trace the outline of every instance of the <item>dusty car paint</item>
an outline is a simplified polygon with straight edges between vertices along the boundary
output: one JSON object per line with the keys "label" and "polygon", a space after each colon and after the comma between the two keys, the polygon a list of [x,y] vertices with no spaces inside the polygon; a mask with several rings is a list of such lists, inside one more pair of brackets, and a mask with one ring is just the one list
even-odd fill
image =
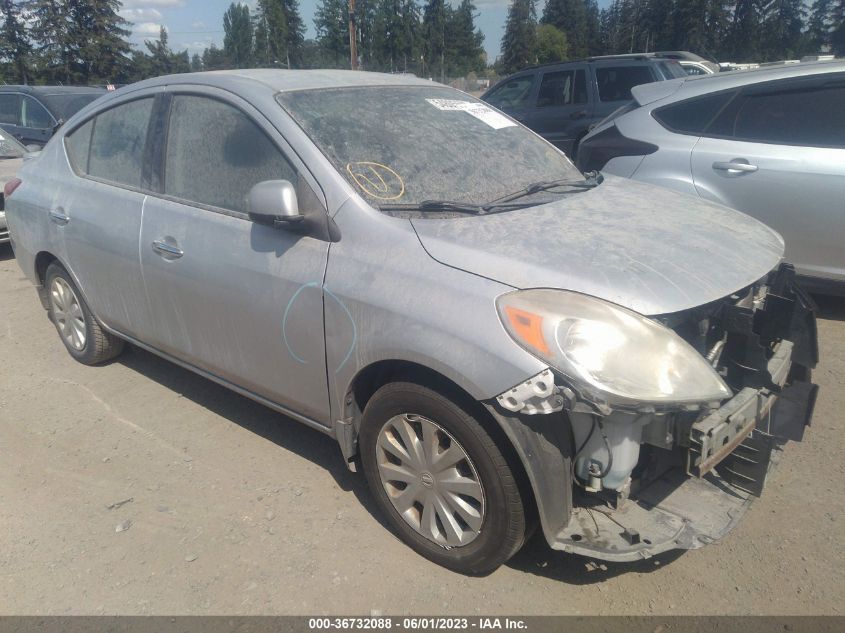
{"label": "dusty car paint", "polygon": [[[635,560],[655,549],[646,542],[601,546],[602,535],[573,534],[573,488],[566,485],[576,439],[598,461],[605,445],[587,445],[589,420],[605,419],[619,468],[613,473],[614,493],[625,494],[625,476],[637,459],[641,438],[665,421],[665,412],[644,401],[630,411],[587,396],[514,338],[497,312],[497,302],[517,289],[548,288],[577,292],[633,311],[628,318],[658,315],[666,337],[677,336],[671,330],[719,307],[752,310],[772,278],[807,332],[813,323],[787,273],[771,273],[782,257],[783,240],[759,223],[715,204],[610,177],[590,190],[561,194],[557,201],[473,217],[399,217],[380,211],[366,199],[276,102],[280,91],[377,85],[415,87],[423,98],[433,84],[416,78],[335,71],[234,71],[157,78],[118,91],[77,114],[21,172],[23,184],[11,200],[10,222],[19,264],[47,302],[43,276],[47,261],[61,261],[98,318],[109,331],[335,437],[349,466],[354,467],[363,408],[362,387],[386,375],[438,376],[480,402],[513,445],[527,473],[547,540],[553,547],[618,560]],[[188,204],[162,194],[154,184],[119,188],[74,172],[63,140],[100,111],[150,94],[165,108],[180,93],[201,94],[228,103],[250,117],[289,159],[310,194],[301,231],[260,223],[241,213]],[[542,375],[554,376],[548,407],[506,409],[499,400]],[[698,417],[726,403],[699,402],[682,410]],[[639,530],[654,529],[666,516],[645,513]],[[697,548],[704,540],[687,539],[676,546]],[[805,352],[805,364],[814,364],[812,350]],[[672,547],[672,539],[662,538],[659,548]]]}

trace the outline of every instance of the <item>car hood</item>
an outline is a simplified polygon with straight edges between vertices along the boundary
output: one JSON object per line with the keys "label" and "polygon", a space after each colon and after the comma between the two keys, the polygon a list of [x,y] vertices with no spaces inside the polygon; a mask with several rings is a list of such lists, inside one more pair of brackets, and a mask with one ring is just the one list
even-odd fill
{"label": "car hood", "polygon": [[412,223],[426,251],[438,262],[518,288],[548,287],[576,291],[609,301],[646,315],[668,314],[720,299],[760,279],[781,261],[785,245],[780,235],[756,220],[726,207],[666,189],[607,175],[603,183],[590,191],[568,194],[549,204],[483,216],[412,219]]}

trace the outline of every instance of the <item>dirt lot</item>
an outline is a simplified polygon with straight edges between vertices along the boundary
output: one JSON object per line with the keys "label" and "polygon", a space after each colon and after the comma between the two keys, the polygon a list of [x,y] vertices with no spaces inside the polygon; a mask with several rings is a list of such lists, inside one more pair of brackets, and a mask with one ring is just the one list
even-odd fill
{"label": "dirt lot", "polygon": [[822,387],[814,424],[802,445],[791,444],[762,498],[726,540],[701,550],[626,565],[612,564],[590,571],[589,559],[551,552],[537,537],[509,564],[486,578],[465,578],[428,563],[398,541],[376,517],[362,478],[347,472],[332,440],[137,348],[106,367],[90,368],[75,363],[65,351],[29,283],[24,280],[8,247],[0,247],[0,614],[314,614],[318,613],[383,614],[841,614],[845,587],[843,538],[845,418],[845,301],[828,301],[820,328],[823,359],[815,377]]}

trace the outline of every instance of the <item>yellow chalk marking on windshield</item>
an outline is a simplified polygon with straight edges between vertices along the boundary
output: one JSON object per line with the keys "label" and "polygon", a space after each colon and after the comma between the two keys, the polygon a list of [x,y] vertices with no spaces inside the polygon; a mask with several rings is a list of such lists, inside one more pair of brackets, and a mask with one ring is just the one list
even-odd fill
{"label": "yellow chalk marking on windshield", "polygon": [[[404,182],[400,175],[389,167],[380,163],[367,161],[361,161],[347,164],[346,169],[356,184],[369,196],[382,200],[395,200],[401,198],[405,192]],[[396,189],[397,182],[399,186],[399,192],[395,194],[391,193]],[[389,182],[395,180],[396,182]]]}

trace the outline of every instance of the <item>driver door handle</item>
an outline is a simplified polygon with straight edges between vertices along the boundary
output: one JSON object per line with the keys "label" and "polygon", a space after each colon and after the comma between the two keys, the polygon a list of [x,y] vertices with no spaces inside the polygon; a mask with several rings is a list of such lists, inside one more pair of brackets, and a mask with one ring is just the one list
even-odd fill
{"label": "driver door handle", "polygon": [[734,161],[724,161],[726,162],[717,161],[712,164],[712,169],[720,171],[735,172],[750,173],[755,172],[759,169],[756,165],[752,165],[746,162]]}
{"label": "driver door handle", "polygon": [[51,221],[56,224],[62,226],[66,225],[70,221],[70,217],[65,214],[63,207],[59,207],[49,211],[49,216]]}
{"label": "driver door handle", "polygon": [[162,240],[156,240],[152,242],[152,249],[159,254],[168,259],[176,259],[182,257],[184,253],[181,249]]}

